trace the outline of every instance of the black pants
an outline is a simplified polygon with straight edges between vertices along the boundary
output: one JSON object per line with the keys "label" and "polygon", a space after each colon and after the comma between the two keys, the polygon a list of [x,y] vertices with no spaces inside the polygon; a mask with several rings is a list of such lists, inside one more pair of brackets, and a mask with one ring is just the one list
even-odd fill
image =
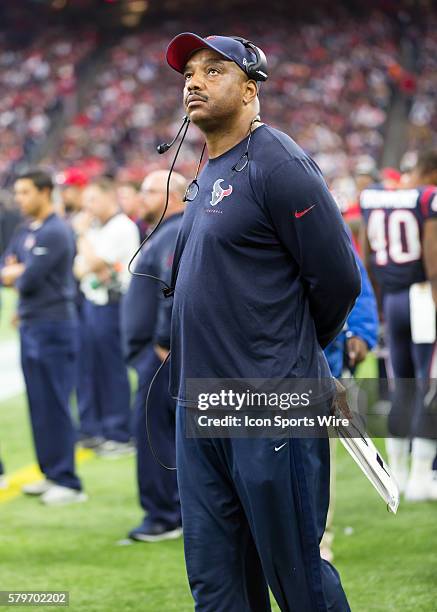
{"label": "black pants", "polygon": [[332,565],[320,557],[319,544],[325,528],[329,500],[330,456],[328,438],[287,440],[240,438],[186,438],[185,433],[186,408],[177,406],[177,460],[187,572],[197,612],[267,612],[271,610],[268,590],[269,586],[282,612],[350,612],[349,606],[337,572]]}

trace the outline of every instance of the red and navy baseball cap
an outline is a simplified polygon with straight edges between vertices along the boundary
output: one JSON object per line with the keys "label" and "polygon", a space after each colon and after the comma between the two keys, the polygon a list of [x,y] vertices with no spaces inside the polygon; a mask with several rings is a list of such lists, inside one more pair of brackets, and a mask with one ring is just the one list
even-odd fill
{"label": "red and navy baseball cap", "polygon": [[189,59],[194,52],[203,49],[210,49],[216,52],[226,59],[234,62],[251,78],[258,81],[265,81],[267,78],[267,65],[264,53],[258,47],[256,52],[253,44],[248,42],[244,44],[243,39],[234,38],[225,36],[210,36],[203,38],[193,33],[186,32],[178,35],[169,43],[166,54],[167,62],[173,69],[182,74]]}

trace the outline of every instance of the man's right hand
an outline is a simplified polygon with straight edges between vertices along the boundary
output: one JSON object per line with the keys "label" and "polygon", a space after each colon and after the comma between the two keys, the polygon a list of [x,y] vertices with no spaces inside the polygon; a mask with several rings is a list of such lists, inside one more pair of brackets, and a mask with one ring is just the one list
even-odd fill
{"label": "man's right hand", "polygon": [[73,217],[72,223],[73,229],[77,236],[81,236],[87,232],[91,225],[93,218],[87,211],[82,211]]}

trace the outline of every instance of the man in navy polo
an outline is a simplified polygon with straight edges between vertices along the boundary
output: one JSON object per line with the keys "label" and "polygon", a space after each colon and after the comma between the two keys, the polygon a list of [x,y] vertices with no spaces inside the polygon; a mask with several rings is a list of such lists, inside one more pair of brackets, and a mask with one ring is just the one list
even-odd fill
{"label": "man in navy polo", "polygon": [[[172,173],[169,188],[169,201],[165,217],[142,250],[135,267],[135,272],[122,305],[122,335],[126,360],[138,373],[138,385],[134,406],[134,429],[137,445],[137,478],[140,504],[145,513],[143,521],[128,533],[132,540],[151,542],[179,537],[181,533],[180,505],[175,471],[168,471],[156,462],[148,443],[147,428],[154,448],[161,462],[168,466],[175,466],[175,403],[169,393],[169,363],[165,364],[151,387],[148,405],[148,419],[145,410],[146,399],[151,382],[162,361],[167,357],[170,341],[171,301],[164,298],[159,284],[152,278],[139,275],[150,274],[169,283],[177,235],[180,227],[184,205],[182,200],[186,187],[186,181],[179,173]],[[151,173],[145,178],[141,190],[145,212],[145,219],[151,226],[155,226],[162,214],[166,200],[166,185],[169,171],[160,170]]]}
{"label": "man in navy polo", "polygon": [[[209,160],[187,193],[188,202],[178,239],[173,267],[174,291],[171,343],[171,391],[178,401],[176,430],[177,464],[187,570],[196,610],[204,612],[270,611],[268,585],[281,609],[296,612],[348,612],[349,606],[336,569],[320,558],[319,543],[324,530],[329,499],[329,445],[327,437],[282,439],[250,438],[186,437],[185,427],[190,403],[186,387],[187,379],[218,378],[288,378],[327,379],[331,390],[334,386],[322,349],[338,335],[360,291],[360,276],[347,232],[338,209],[315,162],[287,135],[259,122],[258,82],[267,79],[267,66],[262,52],[246,40],[215,36],[205,39],[186,32],[173,39],[166,52],[169,65],[184,75],[184,111],[204,134]],[[333,395],[325,403],[328,412]]]}
{"label": "man in navy polo", "polygon": [[55,213],[51,198],[53,184],[50,176],[39,170],[21,175],[15,182],[15,197],[23,214],[29,221],[27,227],[18,233],[6,252],[1,272],[2,283],[7,286],[15,286],[19,293],[18,313],[20,324],[21,360],[30,412],[35,448],[40,469],[47,479],[23,487],[24,492],[31,495],[41,495],[41,501],[47,505],[80,502],[87,500],[75,471],[74,462],[75,435],[69,409],[69,399],[74,385],[77,353],[77,325],[75,305],[75,289],[72,267],[75,249],[73,234],[65,223]]}

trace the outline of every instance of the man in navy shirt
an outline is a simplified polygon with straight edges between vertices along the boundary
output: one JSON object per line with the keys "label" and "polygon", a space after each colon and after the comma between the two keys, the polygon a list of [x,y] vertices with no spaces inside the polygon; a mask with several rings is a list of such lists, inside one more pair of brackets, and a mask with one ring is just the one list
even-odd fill
{"label": "man in navy shirt", "polygon": [[[138,373],[138,385],[134,407],[134,429],[137,445],[137,478],[140,503],[145,513],[144,519],[140,525],[130,531],[129,537],[135,540],[152,542],[181,536],[179,498],[175,471],[166,470],[155,461],[147,439],[147,426],[156,453],[164,464],[173,466],[175,461],[175,403],[169,393],[169,363],[165,364],[151,387],[148,405],[148,419],[145,410],[146,397],[152,380],[159,366],[167,356],[170,342],[171,301],[164,298],[160,287],[154,279],[139,275],[150,274],[169,284],[177,234],[182,220],[183,205],[182,200],[186,187],[186,180],[179,173],[172,173],[169,188],[169,203],[164,219],[148,242],[144,245],[135,267],[135,272],[122,305],[122,337],[127,361]],[[153,227],[159,221],[165,205],[168,171],[154,171],[145,178],[141,190],[147,222]]]}
{"label": "man in navy shirt", "polygon": [[329,439],[292,438],[280,441],[266,438],[190,438],[184,435],[189,399],[185,380],[208,378],[331,378],[322,349],[338,335],[360,290],[360,276],[348,236],[339,211],[316,164],[287,135],[259,122],[258,82],[268,77],[261,52],[245,40],[216,36],[205,39],[187,32],[174,38],[166,51],[169,65],[185,76],[184,106],[187,116],[204,133],[209,161],[187,193],[188,202],[177,244],[173,269],[174,291],[171,343],[171,391],[177,399],[177,462],[187,569],[196,610],[220,612],[270,611],[268,585],[281,609],[297,612],[350,610],[336,570],[320,558],[319,543],[324,530],[329,499]]}
{"label": "man in navy shirt", "polygon": [[39,467],[47,479],[37,483],[25,486],[22,490],[27,494],[40,495],[43,503],[50,505],[86,501],[86,496],[81,490],[81,484],[75,472],[74,461],[75,434],[69,410],[69,398],[74,385],[77,351],[77,326],[75,304],[75,289],[72,267],[75,249],[73,234],[65,223],[54,212],[51,196],[53,185],[50,176],[40,171],[34,171],[20,176],[15,183],[15,197],[23,213],[29,220],[28,226],[17,233],[6,252],[1,272],[2,284],[9,286],[15,286],[19,293],[18,314],[20,324],[21,360],[26,386],[35,446]]}

